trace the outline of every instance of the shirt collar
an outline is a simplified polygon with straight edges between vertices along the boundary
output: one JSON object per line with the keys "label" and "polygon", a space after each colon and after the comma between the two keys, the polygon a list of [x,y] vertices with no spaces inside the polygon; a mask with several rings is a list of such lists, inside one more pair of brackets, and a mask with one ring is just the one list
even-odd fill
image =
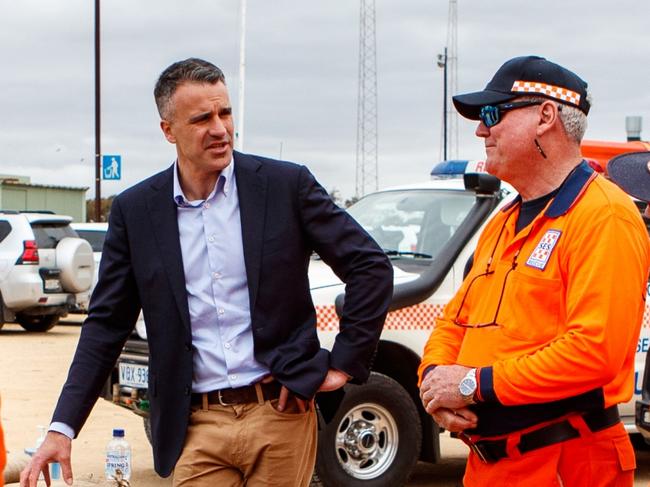
{"label": "shirt collar", "polygon": [[232,189],[234,172],[234,157],[229,164],[223,169],[214,187],[211,192],[205,200],[197,200],[191,201],[187,199],[181,187],[178,172],[178,160],[174,161],[173,182],[173,197],[175,204],[179,207],[199,207],[204,201],[208,201],[215,197],[217,192],[222,191],[225,197],[228,197]]}
{"label": "shirt collar", "polygon": [[[562,184],[558,192],[545,211],[544,215],[550,218],[556,218],[566,213],[573,205],[588,186],[593,179],[598,175],[584,160],[573,169]],[[515,205],[521,202],[521,196],[517,195],[515,199],[503,207],[502,211],[507,211]]]}

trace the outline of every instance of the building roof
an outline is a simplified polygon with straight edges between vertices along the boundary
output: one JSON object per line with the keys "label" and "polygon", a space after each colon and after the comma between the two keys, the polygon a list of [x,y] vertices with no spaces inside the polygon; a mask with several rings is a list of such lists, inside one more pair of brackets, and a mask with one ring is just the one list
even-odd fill
{"label": "building roof", "polygon": [[0,185],[4,186],[17,187],[45,188],[75,191],[86,191],[90,188],[88,187],[56,186],[57,185],[32,184],[34,183],[20,181],[10,176],[0,176]]}

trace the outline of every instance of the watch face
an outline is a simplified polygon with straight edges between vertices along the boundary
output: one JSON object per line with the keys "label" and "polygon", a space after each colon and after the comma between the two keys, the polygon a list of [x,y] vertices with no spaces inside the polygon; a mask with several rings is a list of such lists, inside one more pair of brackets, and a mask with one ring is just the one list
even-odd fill
{"label": "watch face", "polygon": [[476,381],[471,378],[465,378],[459,383],[459,388],[461,395],[466,396],[472,396],[475,391],[477,386]]}

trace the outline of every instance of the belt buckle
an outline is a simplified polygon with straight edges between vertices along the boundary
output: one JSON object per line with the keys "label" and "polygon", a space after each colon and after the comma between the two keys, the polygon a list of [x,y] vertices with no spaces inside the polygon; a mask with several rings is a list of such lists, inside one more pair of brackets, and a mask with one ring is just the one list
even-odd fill
{"label": "belt buckle", "polygon": [[227,403],[223,400],[221,390],[218,390],[217,393],[217,398],[220,405],[225,406],[230,406],[234,404],[235,403]]}

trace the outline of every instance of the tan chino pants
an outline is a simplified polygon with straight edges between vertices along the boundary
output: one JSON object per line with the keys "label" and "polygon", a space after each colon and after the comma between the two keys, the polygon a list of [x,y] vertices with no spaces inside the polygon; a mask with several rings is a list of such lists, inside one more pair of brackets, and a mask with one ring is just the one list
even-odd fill
{"label": "tan chino pants", "polygon": [[277,400],[228,406],[209,405],[207,409],[193,408],[191,415],[184,447],[173,474],[173,487],[231,487],[249,486],[305,487],[309,485],[315,463],[317,440],[317,420],[313,404],[305,414],[299,411],[293,399],[289,399],[285,412],[276,411]]}

